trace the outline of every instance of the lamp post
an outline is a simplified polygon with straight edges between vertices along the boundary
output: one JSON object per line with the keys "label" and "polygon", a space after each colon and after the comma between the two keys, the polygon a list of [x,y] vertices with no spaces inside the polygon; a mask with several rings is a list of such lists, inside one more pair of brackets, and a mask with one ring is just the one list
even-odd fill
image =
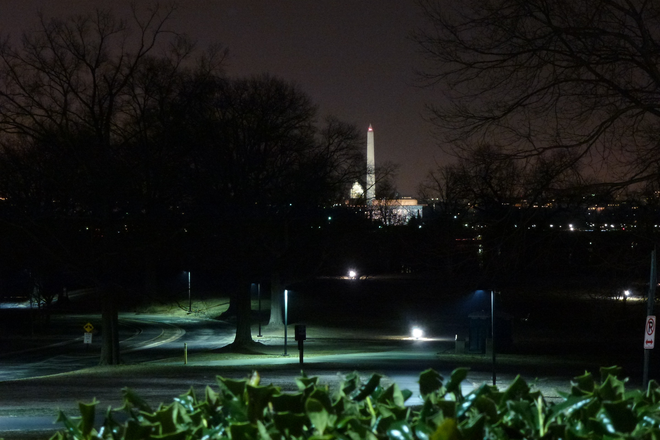
{"label": "lamp post", "polygon": [[262,337],[261,318],[261,302],[260,287],[260,283],[257,283],[257,287],[258,305],[258,337]]}
{"label": "lamp post", "polygon": [[494,302],[494,290],[491,290],[491,324],[492,346],[492,360],[493,386],[497,385],[496,384],[496,349],[495,326]]}
{"label": "lamp post", "polygon": [[288,290],[285,289],[284,292],[284,352],[283,356],[288,356],[287,349],[287,336],[288,314]]}
{"label": "lamp post", "polygon": [[192,312],[191,293],[191,278],[190,271],[187,272],[188,278],[188,287],[189,305],[189,309],[188,314],[191,314]]}

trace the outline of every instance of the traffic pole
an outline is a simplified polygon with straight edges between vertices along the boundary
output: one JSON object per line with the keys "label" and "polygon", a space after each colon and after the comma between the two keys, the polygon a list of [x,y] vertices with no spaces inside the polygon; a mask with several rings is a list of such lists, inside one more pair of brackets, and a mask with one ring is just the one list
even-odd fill
{"label": "traffic pole", "polygon": [[[654,305],[657,282],[656,252],[655,247],[651,256],[651,261],[650,282],[647,306],[647,322],[650,316],[654,315]],[[650,348],[645,347],[644,352],[643,382],[643,388],[645,391],[648,386],[649,376]],[[645,333],[648,331],[645,327]]]}

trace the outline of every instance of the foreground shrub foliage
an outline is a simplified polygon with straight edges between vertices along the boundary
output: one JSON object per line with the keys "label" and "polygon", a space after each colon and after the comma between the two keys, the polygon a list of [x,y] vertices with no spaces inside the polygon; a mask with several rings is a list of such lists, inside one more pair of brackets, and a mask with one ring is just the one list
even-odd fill
{"label": "foreground shrub foliage", "polygon": [[244,381],[218,377],[219,392],[207,387],[203,400],[192,390],[155,410],[128,388],[123,390],[125,405],[119,409],[108,409],[101,426],[93,426],[98,402],[80,405],[81,417],[73,419],[60,412],[58,419],[66,428],[51,439],[69,439],[205,439],[228,438],[239,440],[264,439],[340,439],[345,440],[372,439],[470,440],[477,439],[555,439],[660,438],[660,390],[653,380],[646,391],[625,391],[619,367],[601,368],[600,383],[589,373],[574,379],[570,392],[563,394],[561,403],[548,403],[539,391],[532,391],[524,380],[518,376],[504,391],[485,384],[464,396],[460,385],[467,378],[468,369],[456,369],[447,381],[433,369],[421,373],[419,383],[424,405],[415,409],[406,407],[404,403],[413,394],[393,384],[384,389],[380,384],[381,376],[375,374],[364,384],[356,372],[344,378],[337,390],[331,393],[327,386],[319,385],[317,377],[302,376],[296,379],[298,393],[285,393],[273,385],[262,386],[257,372]]}

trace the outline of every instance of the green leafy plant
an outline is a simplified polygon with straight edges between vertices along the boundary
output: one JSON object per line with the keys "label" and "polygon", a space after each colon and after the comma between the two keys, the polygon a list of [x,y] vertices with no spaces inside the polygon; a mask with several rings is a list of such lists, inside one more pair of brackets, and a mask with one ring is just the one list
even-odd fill
{"label": "green leafy plant", "polygon": [[108,409],[100,426],[93,426],[98,402],[80,403],[80,417],[73,419],[60,412],[58,419],[65,427],[51,439],[62,440],[88,440],[105,439],[120,440],[165,439],[177,440],[230,438],[236,440],[284,440],[293,439],[332,440],[384,439],[393,440],[565,439],[660,439],[660,390],[653,380],[646,390],[626,391],[619,367],[601,368],[600,383],[590,373],[574,378],[569,393],[563,393],[561,403],[548,403],[539,391],[535,391],[519,376],[504,390],[484,384],[464,396],[461,386],[469,371],[465,367],[455,370],[447,381],[433,369],[420,373],[419,385],[423,403],[419,408],[406,407],[405,402],[413,394],[394,385],[381,387],[381,376],[375,374],[364,384],[357,373],[349,374],[332,393],[327,385],[319,385],[317,377],[302,376],[296,379],[297,392],[287,393],[272,385],[260,385],[260,375],[255,372],[248,379],[236,380],[218,377],[218,391],[206,387],[204,398],[197,397],[193,389],[166,405],[153,409],[130,389],[123,389],[124,405],[118,409]]}

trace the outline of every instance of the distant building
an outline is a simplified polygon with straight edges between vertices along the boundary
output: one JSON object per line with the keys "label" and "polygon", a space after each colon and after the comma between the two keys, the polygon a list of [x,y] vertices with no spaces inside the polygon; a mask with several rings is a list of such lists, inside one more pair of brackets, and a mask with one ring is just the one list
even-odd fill
{"label": "distant building", "polygon": [[392,199],[377,199],[375,196],[376,191],[375,168],[375,148],[373,127],[369,125],[367,136],[367,171],[366,178],[367,186],[366,191],[359,182],[355,182],[350,190],[349,199],[344,203],[347,207],[358,211],[363,212],[375,221],[380,221],[387,225],[404,225],[414,218],[421,218],[424,205],[419,204],[417,200],[410,197],[403,197]]}
{"label": "distant building", "polygon": [[377,221],[381,221],[387,225],[403,225],[408,224],[411,219],[416,218],[421,219],[424,205],[419,204],[417,200],[410,197],[401,197],[403,198],[374,200],[372,207],[372,218]]}
{"label": "distant building", "polygon": [[364,190],[362,186],[356,181],[353,185],[350,191],[350,199],[358,200],[364,197]]}

